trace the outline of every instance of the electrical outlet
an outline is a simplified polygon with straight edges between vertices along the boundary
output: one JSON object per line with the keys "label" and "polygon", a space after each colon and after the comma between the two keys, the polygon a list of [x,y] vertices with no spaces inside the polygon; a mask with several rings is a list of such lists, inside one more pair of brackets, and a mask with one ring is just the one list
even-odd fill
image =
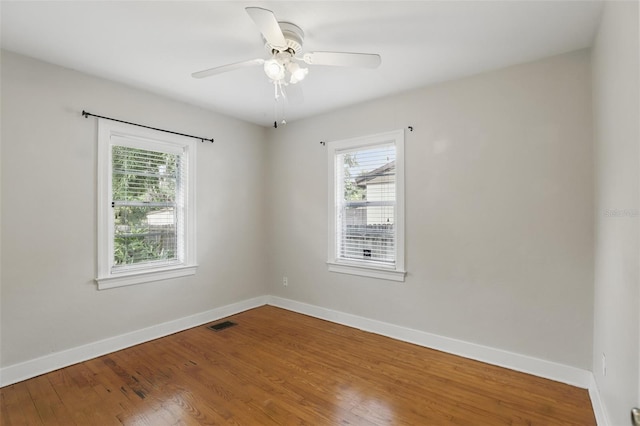
{"label": "electrical outlet", "polygon": [[602,355],[602,372],[603,376],[606,376],[606,358],[604,352]]}
{"label": "electrical outlet", "polygon": [[286,286],[284,287],[288,286],[288,278],[289,277],[285,276],[283,278],[283,286]]}

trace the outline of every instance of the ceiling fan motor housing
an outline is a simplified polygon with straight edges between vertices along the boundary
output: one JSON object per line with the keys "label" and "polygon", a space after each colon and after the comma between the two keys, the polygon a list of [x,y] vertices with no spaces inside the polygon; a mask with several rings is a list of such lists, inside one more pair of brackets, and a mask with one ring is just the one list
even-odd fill
{"label": "ceiling fan motor housing", "polygon": [[267,50],[272,54],[274,50],[280,52],[289,50],[293,51],[293,55],[301,52],[303,44],[304,37],[304,33],[302,29],[296,25],[289,22],[277,22],[281,29],[284,37],[287,44],[286,48],[282,50],[272,46],[268,42],[266,45]]}

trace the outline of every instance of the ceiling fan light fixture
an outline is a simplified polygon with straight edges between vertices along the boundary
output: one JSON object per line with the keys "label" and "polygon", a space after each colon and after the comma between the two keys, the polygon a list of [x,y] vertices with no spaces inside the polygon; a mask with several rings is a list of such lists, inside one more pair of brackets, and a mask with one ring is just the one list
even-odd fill
{"label": "ceiling fan light fixture", "polygon": [[285,69],[283,65],[277,59],[271,59],[264,62],[264,69],[265,73],[271,80],[275,81],[282,80],[285,75]]}
{"label": "ceiling fan light fixture", "polygon": [[298,63],[291,62],[287,65],[287,69],[290,74],[290,83],[295,84],[304,79],[308,73],[308,68],[301,68]]}

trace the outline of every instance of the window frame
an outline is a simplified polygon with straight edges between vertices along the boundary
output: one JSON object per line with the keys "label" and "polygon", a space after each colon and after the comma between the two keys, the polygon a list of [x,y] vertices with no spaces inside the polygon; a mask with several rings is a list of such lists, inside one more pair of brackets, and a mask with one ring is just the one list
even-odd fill
{"label": "window frame", "polygon": [[[329,272],[334,272],[388,280],[403,282],[406,274],[405,265],[405,206],[404,197],[405,189],[404,166],[404,130],[400,129],[392,131],[371,135],[327,142],[328,150],[328,257],[327,263]],[[389,266],[380,263],[361,260],[339,258],[337,246],[338,227],[336,197],[336,177],[337,157],[341,153],[358,149],[368,149],[380,145],[391,145],[395,145],[396,151],[396,186],[395,245],[395,264]]]}
{"label": "window frame", "polygon": [[[98,126],[97,227],[98,225],[97,248],[97,275],[96,280],[99,290],[194,275],[198,266],[196,262],[196,215],[195,190],[196,164],[195,157],[197,144],[190,138],[99,118]],[[185,210],[182,228],[177,230],[179,239],[182,235],[183,258],[169,264],[159,265],[140,265],[114,270],[114,224],[112,206],[112,149],[113,145],[130,147],[181,155],[182,159],[187,162],[187,183],[180,189],[184,192],[184,206]]]}

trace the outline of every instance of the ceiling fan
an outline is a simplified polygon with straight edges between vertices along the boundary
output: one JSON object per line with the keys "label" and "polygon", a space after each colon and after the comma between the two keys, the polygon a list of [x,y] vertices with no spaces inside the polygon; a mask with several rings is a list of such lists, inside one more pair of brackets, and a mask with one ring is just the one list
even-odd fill
{"label": "ceiling fan", "polygon": [[289,22],[278,22],[273,12],[267,9],[256,7],[247,7],[245,9],[262,34],[265,41],[265,46],[269,55],[268,59],[259,58],[220,66],[193,73],[192,78],[203,78],[251,66],[263,65],[265,74],[276,86],[276,101],[278,97],[278,87],[283,95],[282,86],[299,83],[308,73],[308,69],[300,64],[352,67],[377,68],[381,62],[381,56],[376,54],[316,51],[302,54],[304,34],[301,28]]}

